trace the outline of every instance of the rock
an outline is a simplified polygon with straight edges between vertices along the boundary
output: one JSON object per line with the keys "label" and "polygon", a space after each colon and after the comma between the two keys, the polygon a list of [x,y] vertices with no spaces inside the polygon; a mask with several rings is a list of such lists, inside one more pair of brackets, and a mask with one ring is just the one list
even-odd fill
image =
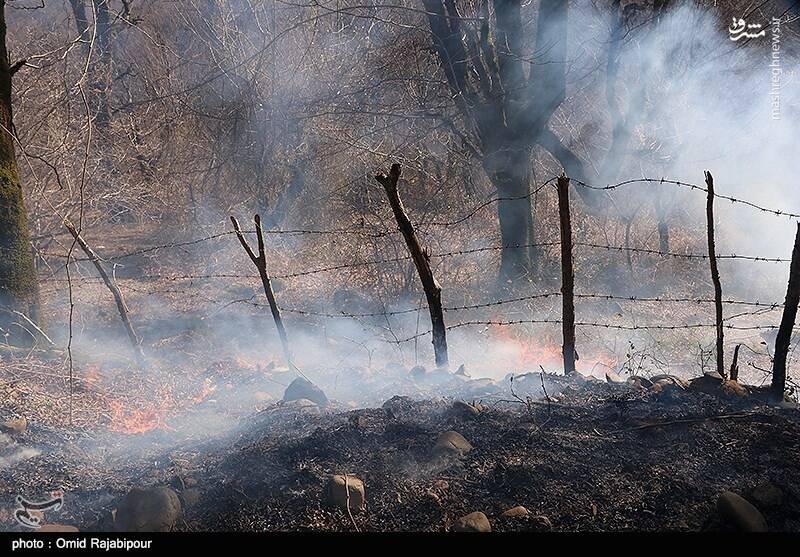
{"label": "rock", "polygon": [[670,383],[675,386],[684,389],[688,388],[689,384],[688,382],[681,378],[673,375],[664,374],[660,374],[654,376],[650,378],[651,382],[655,383],[664,382]]}
{"label": "rock", "polygon": [[281,408],[286,411],[310,415],[319,415],[321,411],[318,405],[309,399],[298,399],[286,402],[281,405]]}
{"label": "rock", "polygon": [[474,512],[460,518],[452,525],[451,530],[454,532],[491,532],[491,526],[485,514],[481,512]]}
{"label": "rock", "polygon": [[606,382],[593,375],[589,374],[584,374],[580,372],[576,371],[573,376],[577,383],[581,384],[585,384],[594,383],[592,384],[604,383]]}
{"label": "rock", "polygon": [[329,405],[329,400],[323,391],[313,383],[301,377],[299,377],[290,383],[285,392],[283,398],[285,402],[302,399],[307,399],[323,407]]}
{"label": "rock", "polygon": [[397,415],[402,414],[403,412],[411,410],[414,406],[414,401],[411,397],[396,395],[382,404],[383,410],[389,411]]}
{"label": "rock", "polygon": [[472,450],[472,445],[460,434],[454,431],[444,431],[438,437],[434,449],[434,453],[438,455],[445,455],[462,456]]}
{"label": "rock", "polygon": [[114,525],[114,530],[118,532],[163,532],[170,531],[181,516],[181,504],[178,496],[173,490],[166,487],[157,487],[146,489],[134,488],[124,497],[117,509]]}
{"label": "rock", "polygon": [[719,496],[717,503],[717,508],[720,515],[725,521],[736,527],[737,530],[747,532],[767,532],[767,527],[766,522],[763,516],[757,508],[740,496],[730,491],[723,491]]}
{"label": "rock", "polygon": [[700,377],[693,379],[689,383],[689,389],[694,391],[712,395],[720,395],[720,387],[723,381],[723,380],[718,374],[709,372]]}
{"label": "rock", "polygon": [[502,516],[508,518],[519,518],[528,517],[530,513],[526,507],[522,506],[517,506],[507,510],[502,513]]}
{"label": "rock", "polygon": [[750,491],[748,499],[761,508],[772,508],[781,506],[784,501],[784,494],[782,490],[772,483],[768,481],[763,481],[757,485]]}
{"label": "rock", "polygon": [[538,515],[530,518],[529,523],[532,530],[537,531],[544,532],[552,530],[552,524],[550,520],[547,516],[542,515]]}
{"label": "rock", "polygon": [[424,378],[427,373],[425,366],[419,365],[412,367],[409,373],[415,380],[420,380]]}
{"label": "rock", "polygon": [[25,432],[27,428],[28,422],[25,417],[10,419],[0,423],[0,431],[11,434],[21,434]]}
{"label": "rock", "polygon": [[647,389],[651,388],[653,385],[652,381],[644,377],[640,376],[633,375],[633,376],[628,377],[627,381],[633,388]]}
{"label": "rock", "polygon": [[724,380],[720,385],[720,391],[725,395],[731,397],[745,397],[749,395],[749,391],[736,380]]}
{"label": "rock", "polygon": [[487,378],[483,378],[479,379],[471,379],[464,382],[464,389],[461,394],[466,398],[479,398],[492,395],[500,392],[501,388],[494,380]]}
{"label": "rock", "polygon": [[180,497],[182,501],[184,508],[189,508],[195,506],[200,500],[202,493],[199,489],[195,488],[189,488],[180,493]]}
{"label": "rock", "polygon": [[347,511],[348,507],[352,511],[359,511],[364,509],[366,505],[365,494],[365,487],[363,481],[351,475],[334,475],[329,478],[326,488],[326,500],[328,504]]}
{"label": "rock", "polygon": [[779,402],[775,404],[775,407],[780,409],[787,410],[795,410],[800,409],[800,403],[792,401],[788,401],[784,400]]}
{"label": "rock", "polygon": [[605,378],[607,383],[614,384],[619,384],[627,382],[620,375],[613,371],[610,370],[605,372]]}
{"label": "rock", "polygon": [[461,364],[453,375],[469,378],[470,376],[468,372],[467,373],[466,368],[464,364]]}
{"label": "rock", "polygon": [[36,532],[45,533],[49,532],[74,533],[79,532],[78,528],[74,526],[55,523],[45,524],[40,527]]}
{"label": "rock", "polygon": [[482,409],[480,406],[467,403],[463,401],[457,400],[452,405],[449,411],[451,415],[463,419],[468,419],[476,417],[481,413]]}

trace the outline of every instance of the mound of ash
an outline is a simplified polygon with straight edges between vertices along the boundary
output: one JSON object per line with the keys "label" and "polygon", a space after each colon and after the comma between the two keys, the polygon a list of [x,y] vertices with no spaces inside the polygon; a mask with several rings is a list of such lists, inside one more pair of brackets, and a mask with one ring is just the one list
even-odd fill
{"label": "mound of ash", "polygon": [[[65,462],[71,454],[47,452],[26,462],[34,474],[14,473],[19,489],[34,489],[44,477],[66,488],[64,509],[52,519],[87,530],[160,529],[218,531],[488,531],[743,530],[797,531],[800,527],[800,413],[790,405],[768,406],[757,389],[727,384],[721,377],[706,376],[696,383],[667,376],[600,379],[532,374],[493,384],[492,396],[467,398],[391,396],[379,407],[351,410],[315,385],[298,381],[283,400],[244,420],[232,435],[219,442],[176,446],[155,459],[150,454],[114,468],[108,458]],[[323,407],[306,396],[325,400]]]}

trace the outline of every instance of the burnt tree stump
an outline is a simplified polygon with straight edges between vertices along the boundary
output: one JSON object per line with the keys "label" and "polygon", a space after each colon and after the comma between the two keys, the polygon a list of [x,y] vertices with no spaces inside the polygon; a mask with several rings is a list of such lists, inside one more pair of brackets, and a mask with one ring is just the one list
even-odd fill
{"label": "burnt tree stump", "polygon": [[791,261],[789,278],[783,313],[776,340],[773,365],[773,373],[771,387],[771,397],[777,401],[783,401],[786,379],[786,362],[793,328],[795,323],[800,297],[800,223],[798,223]]}
{"label": "burnt tree stump", "polygon": [[448,354],[446,336],[446,331],[441,300],[441,287],[434,277],[430,264],[430,253],[419,244],[414,227],[407,215],[399,195],[397,184],[402,170],[400,165],[396,163],[392,165],[388,176],[382,173],[375,176],[376,180],[383,186],[394,215],[412,258],[420,278],[427,301],[431,320],[434,352],[436,366],[444,368],[448,366]]}
{"label": "burnt tree stump", "polygon": [[561,240],[562,308],[562,328],[563,342],[562,349],[564,365],[564,371],[566,375],[572,374],[576,371],[575,366],[576,357],[575,342],[574,276],[572,253],[573,249],[570,211],[569,202],[569,178],[563,174],[557,179],[558,202]]}

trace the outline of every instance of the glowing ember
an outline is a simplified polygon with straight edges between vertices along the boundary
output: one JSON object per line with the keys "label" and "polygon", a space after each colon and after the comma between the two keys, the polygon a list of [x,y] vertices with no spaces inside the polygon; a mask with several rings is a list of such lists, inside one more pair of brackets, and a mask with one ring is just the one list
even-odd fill
{"label": "glowing ember", "polygon": [[216,389],[216,385],[213,385],[211,380],[208,378],[206,378],[203,383],[201,390],[196,396],[191,399],[191,404],[198,404],[202,402],[207,399],[207,397],[214,393]]}
{"label": "glowing ember", "polygon": [[111,423],[107,429],[116,433],[124,433],[128,435],[135,435],[158,429],[172,429],[166,422],[167,418],[173,413],[176,407],[172,396],[168,393],[156,393],[151,403],[133,409],[119,400],[109,400],[108,403],[111,408]]}

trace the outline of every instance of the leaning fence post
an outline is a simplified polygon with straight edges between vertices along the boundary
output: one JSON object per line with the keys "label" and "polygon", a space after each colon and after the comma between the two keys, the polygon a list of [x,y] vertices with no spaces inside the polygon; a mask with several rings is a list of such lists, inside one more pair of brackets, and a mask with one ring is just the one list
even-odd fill
{"label": "leaning fence post", "polygon": [[388,176],[382,173],[375,176],[376,180],[383,186],[394,215],[417,270],[426,296],[431,320],[435,362],[437,367],[448,367],[448,356],[445,325],[441,300],[441,289],[432,272],[430,265],[430,256],[426,249],[422,248],[418,240],[413,226],[406,213],[399,195],[397,185],[401,171],[400,165],[396,163],[392,165]]}
{"label": "leaning fence post", "polygon": [[569,375],[575,372],[575,320],[574,297],[574,273],[572,257],[572,234],[569,201],[569,178],[563,174],[557,180],[557,186],[561,244],[562,304],[562,324],[563,344],[562,349],[565,374]]}
{"label": "leaning fence post", "polygon": [[722,291],[716,256],[715,245],[714,222],[713,205],[715,196],[714,192],[713,177],[709,171],[704,171],[707,188],[707,200],[706,211],[707,219],[708,251],[711,273],[715,296],[716,359],[716,371],[721,377],[725,377],[724,358],[724,350],[723,346],[724,340],[722,296]]}
{"label": "leaning fence post", "polygon": [[773,373],[771,387],[771,397],[778,402],[783,400],[786,380],[786,364],[788,351],[791,339],[792,330],[794,325],[800,300],[800,223],[798,223],[791,261],[789,278],[783,313],[776,340],[773,364]]}
{"label": "leaning fence post", "polygon": [[258,256],[254,253],[244,237],[238,222],[234,216],[229,217],[232,223],[237,237],[251,260],[258,269],[261,280],[278,333],[286,362],[290,369],[294,368],[288,341],[287,335],[271,284],[270,278],[266,266],[266,259],[260,215],[256,214],[254,218],[256,230],[258,246]]}

